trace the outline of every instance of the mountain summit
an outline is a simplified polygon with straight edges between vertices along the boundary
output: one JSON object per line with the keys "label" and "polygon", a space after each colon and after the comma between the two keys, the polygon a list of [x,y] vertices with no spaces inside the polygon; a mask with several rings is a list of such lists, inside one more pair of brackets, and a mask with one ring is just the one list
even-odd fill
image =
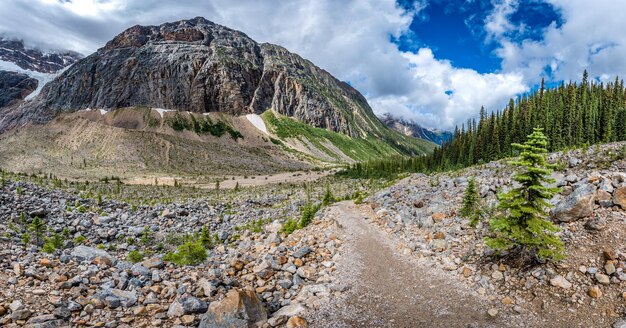
{"label": "mountain summit", "polygon": [[[425,154],[433,150],[436,144],[403,135],[385,126],[375,115],[365,99],[358,91],[307,60],[276,45],[256,42],[244,34],[201,18],[195,18],[156,26],[134,26],[122,32],[94,53],[78,61],[63,71],[32,99],[14,101],[0,110],[0,133],[13,129],[14,134],[4,134],[6,147],[0,147],[0,155],[5,157],[5,167],[11,167],[20,161],[15,149],[28,149],[35,143],[50,145],[37,163],[59,162],[59,152],[81,148],[83,161],[102,165],[104,156],[110,163],[124,159],[138,169],[199,173],[187,158],[206,154],[205,150],[220,155],[205,159],[207,163],[225,162],[225,167],[242,166],[244,162],[224,159],[249,154],[246,166],[249,172],[253,171],[251,163],[267,163],[268,171],[278,171],[277,165],[288,169],[323,163],[347,163],[400,156]],[[85,135],[111,136],[113,132],[120,135],[106,143],[98,143],[100,138],[87,139]],[[145,152],[136,157],[123,155],[127,149],[136,149],[140,144]],[[174,151],[183,163],[179,165],[166,159]],[[94,143],[77,147],[86,140]]]}
{"label": "mountain summit", "polygon": [[294,118],[306,124],[355,137],[373,135],[384,137],[385,127],[374,115],[366,100],[358,91],[302,58],[279,46],[265,43],[259,44],[244,34],[199,17],[155,26],[134,26],[124,31],[96,52],[75,64],[47,86],[17,121],[0,123],[0,129],[20,124],[25,120],[48,121],[58,112],[94,108],[112,109],[133,106],[143,106],[201,113],[220,112],[235,115],[261,113],[271,108],[278,114]]}

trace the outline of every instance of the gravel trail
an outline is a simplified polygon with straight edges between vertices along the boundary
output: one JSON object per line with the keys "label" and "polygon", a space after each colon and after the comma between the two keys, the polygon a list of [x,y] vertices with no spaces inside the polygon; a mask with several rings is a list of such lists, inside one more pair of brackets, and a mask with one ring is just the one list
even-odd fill
{"label": "gravel trail", "polygon": [[391,238],[367,222],[365,217],[371,214],[365,208],[357,206],[350,202],[340,202],[330,209],[328,215],[333,215],[340,225],[346,241],[345,250],[338,263],[338,284],[348,291],[310,316],[314,327],[497,327],[516,326],[520,324],[502,317],[491,318],[487,313],[488,308],[479,298],[458,284],[451,278],[447,278],[447,273],[437,269],[414,266],[409,259],[395,252]]}

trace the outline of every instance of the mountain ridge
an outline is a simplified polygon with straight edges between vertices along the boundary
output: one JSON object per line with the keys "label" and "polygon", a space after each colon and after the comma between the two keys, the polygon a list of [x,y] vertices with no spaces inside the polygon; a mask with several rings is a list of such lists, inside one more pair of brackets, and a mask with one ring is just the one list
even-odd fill
{"label": "mountain ridge", "polygon": [[198,17],[158,26],[134,26],[121,33],[96,52],[82,60],[45,87],[40,97],[25,107],[34,121],[47,121],[58,112],[92,108],[111,109],[136,105],[196,112],[224,112],[235,115],[254,113],[259,114],[270,108],[284,115],[294,117],[308,124],[357,137],[370,133],[379,134],[380,127],[370,107],[360,93],[310,62],[276,45],[257,43],[242,33]]}
{"label": "mountain ridge", "polygon": [[379,116],[380,120],[388,127],[395,130],[404,135],[422,139],[430,141],[440,145],[450,140],[454,137],[452,133],[448,131],[438,131],[425,128],[414,121],[395,116],[390,113],[385,113]]}

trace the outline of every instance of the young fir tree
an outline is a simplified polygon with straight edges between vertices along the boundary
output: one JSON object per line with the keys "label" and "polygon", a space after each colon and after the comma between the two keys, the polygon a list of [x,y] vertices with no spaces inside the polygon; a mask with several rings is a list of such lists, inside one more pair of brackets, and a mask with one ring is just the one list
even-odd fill
{"label": "young fir tree", "polygon": [[468,183],[463,200],[463,206],[460,211],[461,216],[470,219],[470,226],[474,227],[478,222],[480,218],[481,212],[480,214],[479,201],[480,198],[476,187],[476,183],[474,177],[469,179]]}
{"label": "young fir tree", "polygon": [[494,236],[485,239],[487,245],[493,249],[499,251],[511,249],[518,246],[542,259],[559,260],[563,258],[564,245],[561,239],[554,234],[560,230],[554,224],[547,219],[549,203],[547,201],[560,189],[544,186],[555,181],[548,177],[552,171],[552,165],[547,164],[545,158],[547,139],[540,128],[535,128],[533,133],[529,135],[527,141],[523,144],[511,144],[521,152],[519,160],[510,163],[523,169],[512,178],[521,185],[505,194],[499,195],[499,209],[503,211],[503,215],[491,219],[489,224]]}
{"label": "young fir tree", "polygon": [[335,202],[335,200],[334,196],[331,191],[329,185],[327,185],[323,196],[322,202],[322,206],[327,206]]}
{"label": "young fir tree", "polygon": [[28,226],[28,230],[31,232],[34,237],[36,245],[40,246],[43,242],[44,235],[46,230],[46,226],[45,222],[38,217],[35,217],[32,221]]}

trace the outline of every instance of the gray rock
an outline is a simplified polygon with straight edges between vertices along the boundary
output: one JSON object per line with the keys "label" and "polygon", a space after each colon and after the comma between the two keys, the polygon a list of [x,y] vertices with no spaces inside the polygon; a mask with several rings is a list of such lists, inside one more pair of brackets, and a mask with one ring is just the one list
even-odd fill
{"label": "gray rock", "polygon": [[572,284],[566,279],[562,276],[561,275],[557,275],[550,280],[550,284],[553,286],[558,287],[565,289],[568,289],[572,287]]}
{"label": "gray rock", "polygon": [[253,291],[245,290],[231,289],[223,300],[211,303],[207,312],[200,323],[199,328],[223,328],[242,327],[244,328],[251,327],[258,322],[263,322],[267,320],[267,312],[261,302]]}
{"label": "gray rock", "polygon": [[305,256],[311,252],[312,251],[308,246],[304,246],[296,251],[292,256],[295,258],[301,258]]}
{"label": "gray rock", "polygon": [[65,319],[69,318],[71,316],[71,312],[69,308],[65,307],[57,307],[53,312],[54,316],[58,318]]}
{"label": "gray rock", "polygon": [[121,302],[119,298],[112,296],[106,296],[104,300],[104,304],[108,307],[112,308],[116,308],[120,306],[121,304]]}
{"label": "gray rock", "polygon": [[616,322],[612,325],[612,328],[626,328],[626,319],[623,319]]}
{"label": "gray rock", "polygon": [[553,210],[552,215],[555,220],[561,222],[569,222],[593,215],[594,200],[596,191],[592,185],[587,184],[578,188],[571,194],[557,204]]}
{"label": "gray rock", "polygon": [[22,309],[24,310],[17,310],[12,312],[11,316],[13,320],[25,320],[27,319],[33,314],[32,311],[31,311],[27,309]]}
{"label": "gray rock", "polygon": [[206,302],[192,296],[186,295],[188,296],[179,297],[177,302],[181,304],[184,313],[187,314],[203,313],[207,311],[208,305]]}
{"label": "gray rock", "polygon": [[137,303],[137,297],[135,292],[131,291],[126,291],[118,289],[111,289],[110,293],[119,299],[122,306],[127,308],[132,306]]}
{"label": "gray rock", "polygon": [[107,252],[103,250],[91,247],[81,245],[75,247],[72,251],[70,255],[71,258],[78,262],[91,261],[95,258],[99,256],[109,259],[114,265],[116,262],[116,258],[112,256]]}

